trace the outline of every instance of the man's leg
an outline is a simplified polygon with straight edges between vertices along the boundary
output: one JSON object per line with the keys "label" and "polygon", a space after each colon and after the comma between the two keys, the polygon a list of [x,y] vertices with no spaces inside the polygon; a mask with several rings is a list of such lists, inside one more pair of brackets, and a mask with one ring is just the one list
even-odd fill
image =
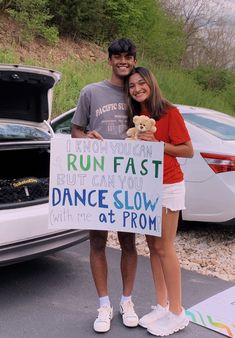
{"label": "man's leg", "polygon": [[134,286],[134,282],[136,273],[137,261],[137,254],[135,242],[135,234],[132,233],[118,232],[118,237],[121,248],[121,270],[123,286],[123,295],[126,296],[130,296],[132,292]]}
{"label": "man's leg", "polygon": [[100,307],[98,310],[98,316],[95,321],[93,327],[96,332],[107,332],[110,328],[110,324],[113,314],[113,310],[110,305],[109,296],[108,298],[107,277],[108,273],[107,262],[105,253],[108,231],[103,231],[91,230],[90,233],[90,264],[94,282],[96,287],[99,298],[100,303]]}
{"label": "man's leg", "polygon": [[135,275],[136,275],[137,259],[137,253],[135,243],[135,234],[132,233],[118,232],[118,236],[121,249],[121,270],[123,286],[123,293],[120,304],[120,313],[121,313],[124,325],[130,327],[134,327],[138,325],[138,317],[135,312],[133,304],[131,300],[131,296],[134,285]]}
{"label": "man's leg", "polygon": [[90,264],[94,282],[96,287],[97,291],[99,297],[103,297],[108,295],[107,284],[107,276],[108,272],[106,256],[105,251],[107,239],[108,232],[107,231],[103,231],[91,230],[90,233]]}

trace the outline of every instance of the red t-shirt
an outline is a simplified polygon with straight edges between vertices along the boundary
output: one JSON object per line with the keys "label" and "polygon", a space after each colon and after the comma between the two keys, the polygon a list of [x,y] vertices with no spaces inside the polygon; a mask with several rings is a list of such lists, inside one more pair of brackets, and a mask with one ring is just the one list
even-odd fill
{"label": "red t-shirt", "polygon": [[[191,140],[182,115],[176,107],[169,107],[165,115],[161,117],[160,121],[156,121],[156,126],[157,130],[155,134],[155,138],[159,141],[164,141],[162,142],[170,143],[176,145],[184,143]],[[164,184],[171,184],[180,182],[185,178],[176,157],[164,153],[163,181]],[[149,115],[148,113],[142,113],[145,115]]]}

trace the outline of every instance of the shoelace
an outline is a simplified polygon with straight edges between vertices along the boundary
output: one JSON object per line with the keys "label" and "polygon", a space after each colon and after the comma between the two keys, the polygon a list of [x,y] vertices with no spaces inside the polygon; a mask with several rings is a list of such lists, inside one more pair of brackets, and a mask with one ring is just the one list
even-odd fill
{"label": "shoelace", "polygon": [[108,315],[109,319],[110,317],[110,311],[109,307],[108,307],[103,306],[99,308],[98,311],[98,318],[101,320],[106,320]]}
{"label": "shoelace", "polygon": [[134,307],[132,302],[131,301],[127,301],[129,302],[126,302],[124,306],[122,304],[123,311],[124,311],[126,315],[132,315],[136,312],[134,312]]}
{"label": "shoelace", "polygon": [[151,308],[153,311],[158,309],[158,306],[153,305],[155,306],[153,306],[152,304]]}

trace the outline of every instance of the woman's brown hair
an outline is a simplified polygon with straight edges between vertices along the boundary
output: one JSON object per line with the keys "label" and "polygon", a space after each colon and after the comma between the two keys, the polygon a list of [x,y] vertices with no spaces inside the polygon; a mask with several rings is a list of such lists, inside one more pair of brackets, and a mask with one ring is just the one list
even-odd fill
{"label": "woman's brown hair", "polygon": [[125,86],[124,84],[127,107],[128,119],[129,126],[132,126],[133,124],[132,120],[134,115],[139,115],[141,112],[140,103],[136,101],[130,96],[129,91],[129,79],[132,74],[138,73],[144,80],[150,88],[150,97],[145,101],[147,111],[150,115],[150,117],[156,119],[154,120],[159,120],[166,112],[166,108],[173,106],[168,100],[164,98],[162,94],[156,79],[152,73],[147,69],[143,67],[135,67],[131,72],[125,79]]}

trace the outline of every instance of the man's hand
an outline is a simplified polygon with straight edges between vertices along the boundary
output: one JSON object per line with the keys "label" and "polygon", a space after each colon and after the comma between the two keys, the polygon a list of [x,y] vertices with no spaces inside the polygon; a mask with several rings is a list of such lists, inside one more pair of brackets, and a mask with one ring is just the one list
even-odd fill
{"label": "man's hand", "polygon": [[93,130],[93,131],[88,132],[86,135],[87,138],[94,139],[103,140],[103,138],[97,131]]}
{"label": "man's hand", "polygon": [[87,138],[94,139],[103,140],[103,138],[98,132],[94,130],[87,133],[84,132],[84,128],[81,127],[73,124],[72,126],[72,130],[71,134],[72,138]]}

